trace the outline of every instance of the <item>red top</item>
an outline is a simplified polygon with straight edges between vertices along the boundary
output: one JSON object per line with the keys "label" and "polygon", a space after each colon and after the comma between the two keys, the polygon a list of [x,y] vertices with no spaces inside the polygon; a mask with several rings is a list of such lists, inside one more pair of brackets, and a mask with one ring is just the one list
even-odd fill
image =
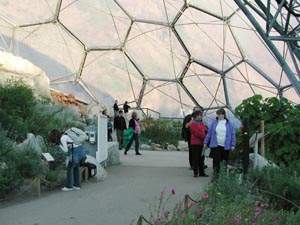
{"label": "red top", "polygon": [[190,125],[189,123],[189,127],[191,134],[191,145],[203,145],[204,140],[207,132],[207,129],[204,123],[202,122],[191,121]]}

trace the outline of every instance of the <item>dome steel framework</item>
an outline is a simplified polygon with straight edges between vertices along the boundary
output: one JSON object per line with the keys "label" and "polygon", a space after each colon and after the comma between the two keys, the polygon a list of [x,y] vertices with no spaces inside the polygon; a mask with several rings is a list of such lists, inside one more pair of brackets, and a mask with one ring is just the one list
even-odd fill
{"label": "dome steel framework", "polygon": [[[131,89],[133,97],[131,103],[135,103],[137,108],[153,108],[143,104],[144,100],[149,98],[147,103],[151,102],[151,95],[155,89],[162,95],[174,100],[180,105],[181,110],[180,114],[170,113],[174,116],[180,116],[195,104],[209,110],[225,106],[231,111],[242,99],[243,87],[249,87],[249,92],[244,97],[259,93],[268,93],[272,96],[286,97],[298,103],[300,90],[299,73],[299,18],[299,1],[270,1],[216,0],[221,9],[217,12],[213,10],[214,4],[210,1],[201,1],[212,4],[205,7],[195,1],[178,1],[176,6],[173,0],[161,0],[161,10],[165,16],[165,20],[153,18],[142,18],[126,4],[116,0],[112,1],[107,0],[101,1],[107,6],[106,17],[111,19],[111,29],[116,31],[106,46],[102,46],[98,36],[91,41],[89,37],[97,34],[82,34],[73,25],[67,10],[81,1],[77,0],[69,1],[60,0],[50,3],[44,0],[52,10],[50,18],[40,19],[21,24],[13,21],[14,16],[2,12],[7,9],[4,3],[0,1],[1,39],[6,44],[1,44],[2,49],[20,55],[20,43],[31,38],[33,34],[42,29],[48,30],[58,26],[62,39],[60,44],[68,46],[64,50],[66,55],[78,54],[77,60],[71,60],[73,64],[79,66],[70,74],[63,73],[50,77],[52,86],[69,83],[80,85],[96,103],[100,103],[98,97],[88,84],[88,66],[96,61],[105,54],[111,54],[108,62],[112,64],[118,60],[124,62],[124,68],[117,65],[110,66],[127,71],[128,79],[127,85]],[[235,32],[238,29],[251,31],[260,44],[270,57],[266,61],[272,59],[270,63],[279,72],[275,75],[270,74],[250,57],[246,53],[241,40]],[[153,52],[149,49],[143,49],[143,44],[138,48],[134,47],[135,38],[160,30],[166,29],[166,33],[158,33],[156,38]],[[155,60],[155,45],[160,46],[159,40],[165,41],[167,38],[169,46],[166,50],[169,54],[167,69]],[[210,32],[205,23],[218,28],[218,33]],[[117,22],[117,16],[126,28],[119,31],[120,26]],[[104,82],[103,89],[109,81],[111,85],[121,85],[112,80]],[[3,32],[3,27],[11,27],[10,39],[8,31]],[[197,46],[197,40],[207,45],[207,49],[202,45]],[[151,57],[153,64],[142,62]],[[38,37],[27,45],[41,41]],[[177,93],[167,92],[171,86]],[[106,67],[103,59],[103,65],[99,63],[99,68]],[[112,97],[117,98],[114,93],[107,91]],[[18,38],[18,30],[24,33]],[[137,92],[135,82],[140,84]],[[53,54],[63,49],[56,48]],[[234,89],[234,84],[243,84]],[[197,14],[199,21],[192,18]],[[264,84],[255,81],[252,77],[256,78]],[[85,4],[82,0],[78,8]],[[247,39],[247,35],[243,35],[242,40]],[[118,16],[113,15],[116,8]],[[195,29],[185,28],[192,25]],[[206,93],[202,98],[201,91]],[[152,69],[158,64],[158,69]],[[79,50],[74,51],[76,45]],[[239,19],[244,22],[235,22]],[[142,26],[147,27],[143,31]],[[196,35],[190,34],[196,31]],[[214,83],[213,89],[210,83]],[[294,96],[290,98],[290,92]],[[46,37],[43,41],[48,42]],[[211,59],[206,60],[206,56]],[[62,15],[66,12],[67,16]],[[281,42],[280,46],[276,43]]]}

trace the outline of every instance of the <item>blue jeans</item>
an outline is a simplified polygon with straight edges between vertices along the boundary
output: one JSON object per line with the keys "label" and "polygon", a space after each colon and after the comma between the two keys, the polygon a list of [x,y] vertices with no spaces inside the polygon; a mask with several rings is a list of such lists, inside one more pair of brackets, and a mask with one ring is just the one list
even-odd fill
{"label": "blue jeans", "polygon": [[67,166],[67,176],[66,187],[71,188],[74,186],[78,187],[80,186],[79,177],[79,171],[80,167],[79,163],[74,163],[70,161],[69,162]]}
{"label": "blue jeans", "polygon": [[70,150],[69,155],[70,159],[67,166],[67,174],[66,187],[71,188],[74,186],[78,187],[80,186],[79,175],[80,165],[80,161],[85,155],[85,151],[82,146],[79,146],[75,148]]}

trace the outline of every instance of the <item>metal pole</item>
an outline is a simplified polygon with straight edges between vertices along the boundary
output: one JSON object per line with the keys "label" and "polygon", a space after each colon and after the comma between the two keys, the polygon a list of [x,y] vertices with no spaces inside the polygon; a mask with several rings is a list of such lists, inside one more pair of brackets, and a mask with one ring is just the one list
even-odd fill
{"label": "metal pole", "polygon": [[235,2],[244,13],[266,44],[272,52],[286,74],[289,80],[295,89],[295,90],[299,96],[300,94],[300,83],[280,53],[276,47],[272,42],[273,41],[269,40],[264,31],[257,21],[251,13],[246,7],[241,0],[234,0]]}

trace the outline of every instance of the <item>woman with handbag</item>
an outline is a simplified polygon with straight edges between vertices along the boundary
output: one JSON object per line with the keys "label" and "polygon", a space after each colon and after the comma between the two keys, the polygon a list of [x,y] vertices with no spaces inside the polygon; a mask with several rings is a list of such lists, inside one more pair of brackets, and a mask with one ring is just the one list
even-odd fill
{"label": "woman with handbag", "polygon": [[139,137],[141,133],[141,129],[138,117],[136,112],[134,112],[133,111],[131,120],[129,122],[129,129],[131,128],[133,130],[133,134],[130,140],[125,149],[125,150],[124,154],[127,155],[127,153],[129,150],[134,140],[135,142],[135,149],[136,155],[142,155],[139,151]]}
{"label": "woman with handbag", "polygon": [[211,155],[213,159],[213,167],[215,175],[219,173],[220,169],[220,165],[223,161],[227,167],[229,157],[229,153],[235,149],[236,141],[236,137],[235,130],[231,122],[226,118],[226,111],[222,108],[216,111],[217,116],[210,126],[208,132],[204,141],[204,148],[208,147],[211,148]]}

